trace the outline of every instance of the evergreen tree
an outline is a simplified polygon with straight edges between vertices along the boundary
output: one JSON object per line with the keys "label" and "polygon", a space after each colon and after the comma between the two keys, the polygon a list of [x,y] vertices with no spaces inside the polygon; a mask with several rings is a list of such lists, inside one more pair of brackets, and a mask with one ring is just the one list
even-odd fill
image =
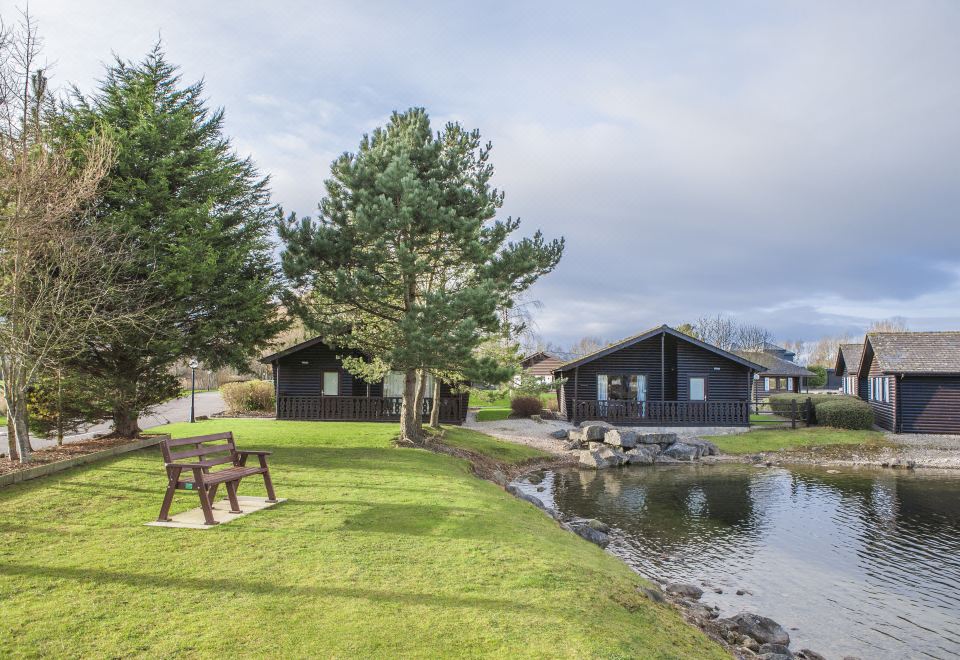
{"label": "evergreen tree", "polygon": [[[125,436],[136,434],[138,413],[176,394],[179,385],[168,370],[176,360],[195,356],[212,369],[227,365],[240,369],[284,326],[277,309],[278,279],[271,252],[270,233],[276,209],[270,203],[268,184],[249,159],[239,158],[223,133],[223,111],[206,108],[202,83],[182,85],[176,67],[169,64],[158,46],[139,64],[117,60],[109,67],[97,93],[89,99],[74,89],[72,107],[62,128],[65,139],[80,143],[93,128],[103,126],[114,142],[117,156],[105,182],[94,220],[113,235],[135,257],[122,273],[126,283],[135,285],[142,295],[133,303],[151,311],[154,322],[132,325],[120,336],[93,341],[75,367],[99,381],[117,432]],[[118,297],[112,303],[121,310],[130,300]]]}
{"label": "evergreen tree", "polygon": [[509,243],[507,238],[520,227],[518,219],[494,220],[504,196],[491,185],[490,145],[481,145],[480,134],[453,123],[434,136],[425,110],[413,109],[393,115],[388,125],[362,138],[357,154],[345,153],[333,163],[317,220],[292,218],[277,228],[286,245],[282,258],[283,269],[296,289],[287,301],[308,326],[334,345],[368,357],[344,362],[353,373],[369,379],[381,377],[387,368],[405,372],[405,389],[401,417],[401,437],[416,442],[422,437],[417,372],[474,374],[503,368],[493,360],[478,356],[475,350],[487,337],[502,333],[513,299],[556,265],[563,252],[563,240],[545,241],[541,233]]}

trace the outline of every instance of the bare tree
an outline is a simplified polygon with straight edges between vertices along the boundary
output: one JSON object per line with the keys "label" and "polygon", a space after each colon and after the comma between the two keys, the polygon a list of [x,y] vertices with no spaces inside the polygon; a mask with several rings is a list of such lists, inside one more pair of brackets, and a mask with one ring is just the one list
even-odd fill
{"label": "bare tree", "polygon": [[721,314],[700,317],[693,324],[693,333],[696,338],[725,350],[736,348],[737,332],[737,327],[733,320]]}
{"label": "bare tree", "polygon": [[605,347],[609,343],[599,337],[593,336],[585,336],[573,343],[569,350],[569,354],[575,357],[583,356],[592,353]]}
{"label": "bare tree", "polygon": [[92,202],[111,162],[111,146],[102,136],[93,136],[83,148],[85,165],[78,168],[52,134],[51,121],[55,108],[49,92],[46,68],[38,65],[40,47],[35,24],[27,12],[16,26],[0,26],[0,228],[0,373],[4,379],[3,396],[8,408],[10,457],[29,462],[30,448],[27,422],[27,390],[42,370],[59,364],[82,351],[87,340],[104,320],[99,313],[108,293],[118,263],[105,238],[92,231],[83,215]]}
{"label": "bare tree", "polygon": [[875,321],[867,329],[867,333],[878,332],[904,332],[909,331],[905,317],[896,316],[891,318]]}
{"label": "bare tree", "polygon": [[762,326],[745,324],[744,325],[734,325],[734,332],[733,347],[749,351],[763,351],[768,344],[772,343],[773,337],[772,333]]}
{"label": "bare tree", "polygon": [[854,343],[863,339],[855,340],[846,335],[829,336],[823,337],[814,344],[807,358],[807,364],[812,366],[819,365],[828,368],[832,368],[836,362],[838,352],[840,344]]}

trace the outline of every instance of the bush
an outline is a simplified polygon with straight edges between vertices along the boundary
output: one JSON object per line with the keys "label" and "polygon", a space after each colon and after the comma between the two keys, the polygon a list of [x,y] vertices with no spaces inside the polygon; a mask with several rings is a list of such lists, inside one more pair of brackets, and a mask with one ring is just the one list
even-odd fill
{"label": "bush", "polygon": [[261,412],[271,412],[275,410],[274,389],[273,382],[259,380],[254,380],[243,382],[227,383],[221,387],[222,396],[229,412],[238,413]]}
{"label": "bush", "polygon": [[549,398],[545,398],[543,402],[544,408],[552,412],[559,412],[559,404],[558,399],[554,396],[550,396]]}
{"label": "bush", "polygon": [[821,402],[815,406],[817,423],[826,426],[843,429],[860,430],[870,430],[874,424],[874,414],[872,406],[867,402],[851,397],[833,397],[834,400]]}
{"label": "bush", "polygon": [[540,415],[543,409],[543,401],[537,396],[516,396],[511,401],[511,409],[513,417],[518,417],[527,418],[533,415]]}
{"label": "bush", "polygon": [[801,394],[774,394],[769,397],[770,407],[771,411],[775,414],[787,417],[791,416],[792,400],[796,400],[799,410],[809,397],[816,410],[816,406],[823,402],[841,398],[837,395],[825,394]]}
{"label": "bush", "polygon": [[805,367],[816,375],[813,377],[808,377],[806,382],[808,387],[813,388],[820,388],[825,386],[827,382],[827,371],[825,367],[820,365],[810,365]]}

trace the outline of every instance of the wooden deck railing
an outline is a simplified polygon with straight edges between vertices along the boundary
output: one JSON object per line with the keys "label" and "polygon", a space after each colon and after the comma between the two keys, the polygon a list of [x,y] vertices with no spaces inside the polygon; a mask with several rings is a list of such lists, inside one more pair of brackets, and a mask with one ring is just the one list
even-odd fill
{"label": "wooden deck railing", "polygon": [[[277,400],[277,418],[292,420],[365,421],[399,421],[402,399],[398,397],[328,396],[314,396],[282,395]],[[440,422],[457,423],[462,422],[461,398],[440,398]],[[425,398],[423,402],[423,417],[428,419],[432,406],[432,398]]]}
{"label": "wooden deck railing", "polygon": [[571,420],[575,423],[586,420],[602,420],[615,424],[634,425],[679,426],[749,426],[750,405],[749,401],[602,401],[574,400]]}

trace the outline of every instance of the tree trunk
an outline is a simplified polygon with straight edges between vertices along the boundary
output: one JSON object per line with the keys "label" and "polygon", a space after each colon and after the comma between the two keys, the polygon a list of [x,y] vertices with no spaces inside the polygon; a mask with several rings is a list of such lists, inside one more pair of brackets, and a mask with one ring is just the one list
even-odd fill
{"label": "tree trunk", "polygon": [[418,420],[420,420],[420,426],[422,430],[423,404],[425,393],[426,376],[424,370],[417,370],[416,408],[418,415]]}
{"label": "tree trunk", "polygon": [[429,425],[436,430],[440,428],[439,418],[440,408],[440,380],[435,375],[432,396],[432,404]]}
{"label": "tree trunk", "polygon": [[132,409],[130,405],[122,405],[115,408],[113,416],[114,432],[121,437],[126,438],[135,438],[139,434],[138,417],[137,411]]}
{"label": "tree trunk", "polygon": [[417,406],[417,398],[418,382],[416,370],[408,369],[405,373],[405,379],[404,394],[401,409],[401,440],[412,442],[420,442],[422,438],[422,419]]}
{"label": "tree trunk", "polygon": [[5,380],[4,385],[8,409],[7,413],[9,422],[11,460],[16,456],[21,464],[29,463],[31,450],[27,420],[27,393],[25,387],[19,387],[15,375],[12,380]]}
{"label": "tree trunk", "polygon": [[13,419],[9,412],[9,408],[8,406],[7,417],[7,426],[8,448],[8,456],[11,461],[17,461],[19,457],[19,452],[17,451],[16,440],[13,422]]}

